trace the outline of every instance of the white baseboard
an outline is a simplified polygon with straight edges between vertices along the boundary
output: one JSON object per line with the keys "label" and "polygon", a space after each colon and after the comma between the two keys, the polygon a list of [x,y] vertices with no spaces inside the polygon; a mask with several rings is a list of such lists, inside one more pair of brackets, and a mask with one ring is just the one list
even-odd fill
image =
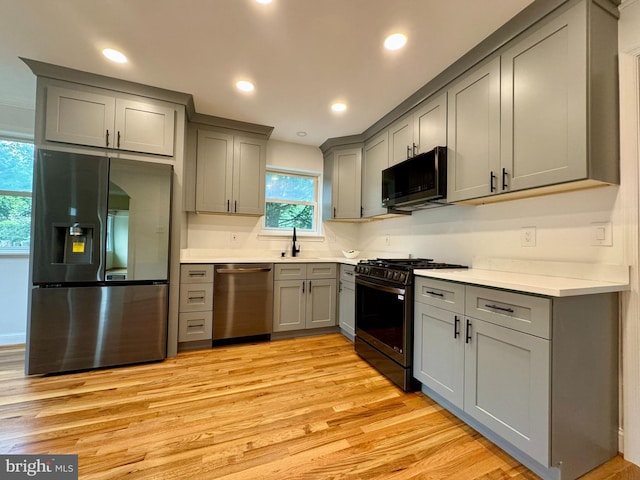
{"label": "white baseboard", "polygon": [[0,334],[0,346],[4,346],[22,344],[26,343],[26,333],[16,333],[14,334]]}

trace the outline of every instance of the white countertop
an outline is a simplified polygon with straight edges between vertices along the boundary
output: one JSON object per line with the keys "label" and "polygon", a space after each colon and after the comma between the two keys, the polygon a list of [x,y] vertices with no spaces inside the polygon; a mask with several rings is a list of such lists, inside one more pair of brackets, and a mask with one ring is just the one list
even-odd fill
{"label": "white countertop", "polygon": [[555,276],[470,268],[466,270],[462,269],[450,270],[414,270],[416,275],[431,278],[481,286],[497,288],[555,297],[561,297],[624,291],[629,289],[629,281],[617,281]]}
{"label": "white countertop", "polygon": [[[624,291],[629,290],[629,266],[550,261],[523,260],[486,258],[473,258],[472,268],[444,270],[418,269],[413,272],[419,276],[481,286],[555,297],[573,296]],[[181,253],[181,263],[189,264],[206,263],[320,263],[325,262],[355,265],[364,258],[348,259],[342,256],[330,257],[281,257],[274,253],[261,254],[260,252],[231,254],[227,251],[223,253],[218,251],[184,249]]]}
{"label": "white countertop", "polygon": [[344,264],[355,265],[361,260],[360,258],[350,259],[343,257],[299,257],[253,256],[195,256],[181,255],[180,263],[187,264],[216,263],[340,263]]}

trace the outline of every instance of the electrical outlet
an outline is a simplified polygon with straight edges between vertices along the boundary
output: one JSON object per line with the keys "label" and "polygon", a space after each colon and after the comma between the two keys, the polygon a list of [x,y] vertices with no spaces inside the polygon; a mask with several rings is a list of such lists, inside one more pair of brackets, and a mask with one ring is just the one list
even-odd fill
{"label": "electrical outlet", "polygon": [[389,234],[386,234],[385,237],[385,244],[386,246],[390,246],[391,244],[391,238]]}
{"label": "electrical outlet", "polygon": [[528,247],[536,247],[536,227],[531,226],[529,227],[522,227],[521,232],[521,246]]}
{"label": "electrical outlet", "polygon": [[232,232],[230,235],[231,244],[232,243],[238,243],[239,241],[239,234],[236,232]]}

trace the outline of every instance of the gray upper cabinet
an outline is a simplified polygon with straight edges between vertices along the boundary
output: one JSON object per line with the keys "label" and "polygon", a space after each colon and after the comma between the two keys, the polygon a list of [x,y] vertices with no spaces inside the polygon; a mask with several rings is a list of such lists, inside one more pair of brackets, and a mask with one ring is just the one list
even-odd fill
{"label": "gray upper cabinet", "polygon": [[427,152],[438,146],[447,146],[447,96],[446,92],[429,99],[419,106],[413,115],[413,127],[414,129],[413,140],[416,145],[416,153],[422,153]]}
{"label": "gray upper cabinet", "polygon": [[516,42],[513,46],[502,53],[502,84],[501,107],[502,118],[501,155],[504,172],[504,182],[500,179],[500,190],[519,190],[585,178],[587,174],[587,78],[586,58],[587,54],[585,6],[578,5]]}
{"label": "gray upper cabinet", "polygon": [[325,200],[323,215],[325,220],[354,219],[359,219],[361,215],[362,148],[338,148],[326,154],[324,165],[324,187],[323,196]]}
{"label": "gray upper cabinet", "polygon": [[196,210],[201,212],[224,213],[251,215],[264,215],[265,174],[266,168],[266,140],[233,135],[222,132],[200,129],[197,136],[196,171]]}
{"label": "gray upper cabinet", "polygon": [[406,160],[415,154],[413,136],[414,132],[412,115],[406,115],[395,122],[388,128],[389,142],[389,166],[399,163]]}
{"label": "gray upper cabinet", "polygon": [[382,170],[388,168],[389,164],[389,148],[388,144],[389,132],[387,130],[366,142],[364,146],[364,155],[362,169],[362,216],[366,218],[386,214],[388,210],[382,206]]}
{"label": "gray upper cabinet", "polygon": [[45,140],[50,141],[162,155],[173,156],[175,109],[161,102],[144,99],[135,100],[112,91],[96,89],[89,90],[77,90],[48,85],[46,95]]}
{"label": "gray upper cabinet", "polygon": [[431,150],[437,146],[445,146],[447,141],[446,133],[447,129],[447,96],[446,92],[428,99],[407,115],[394,122],[388,129],[389,143],[389,166],[399,163],[421,153]]}
{"label": "gray upper cabinet", "polygon": [[485,196],[495,192],[497,187],[497,177],[500,166],[500,58],[495,58],[465,76],[448,89],[448,120],[447,143],[448,148],[447,171],[447,200],[454,201]]}

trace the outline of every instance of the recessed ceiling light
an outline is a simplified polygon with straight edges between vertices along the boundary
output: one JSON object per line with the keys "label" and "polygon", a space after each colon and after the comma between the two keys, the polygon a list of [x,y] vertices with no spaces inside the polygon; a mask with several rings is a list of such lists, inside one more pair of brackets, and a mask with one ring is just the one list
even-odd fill
{"label": "recessed ceiling light", "polygon": [[249,81],[244,80],[236,82],[236,87],[240,90],[244,92],[250,92],[254,91],[255,87],[253,83]]}
{"label": "recessed ceiling light", "polygon": [[108,48],[106,48],[102,50],[103,55],[108,59],[114,62],[119,63],[126,63],[127,61],[127,57],[122,53],[116,50]]}
{"label": "recessed ceiling light", "polygon": [[331,105],[331,109],[335,112],[342,112],[346,110],[347,108],[346,104],[339,102]]}
{"label": "recessed ceiling light", "polygon": [[256,2],[262,4],[266,4],[264,5],[272,3],[272,0],[256,0]]}
{"label": "recessed ceiling light", "polygon": [[405,45],[407,41],[407,37],[403,34],[399,33],[394,34],[390,35],[385,39],[384,44],[385,48],[389,50],[397,50],[401,48]]}
{"label": "recessed ceiling light", "polygon": [[303,131],[299,131],[295,134],[300,137],[305,137],[307,134],[307,132]]}

